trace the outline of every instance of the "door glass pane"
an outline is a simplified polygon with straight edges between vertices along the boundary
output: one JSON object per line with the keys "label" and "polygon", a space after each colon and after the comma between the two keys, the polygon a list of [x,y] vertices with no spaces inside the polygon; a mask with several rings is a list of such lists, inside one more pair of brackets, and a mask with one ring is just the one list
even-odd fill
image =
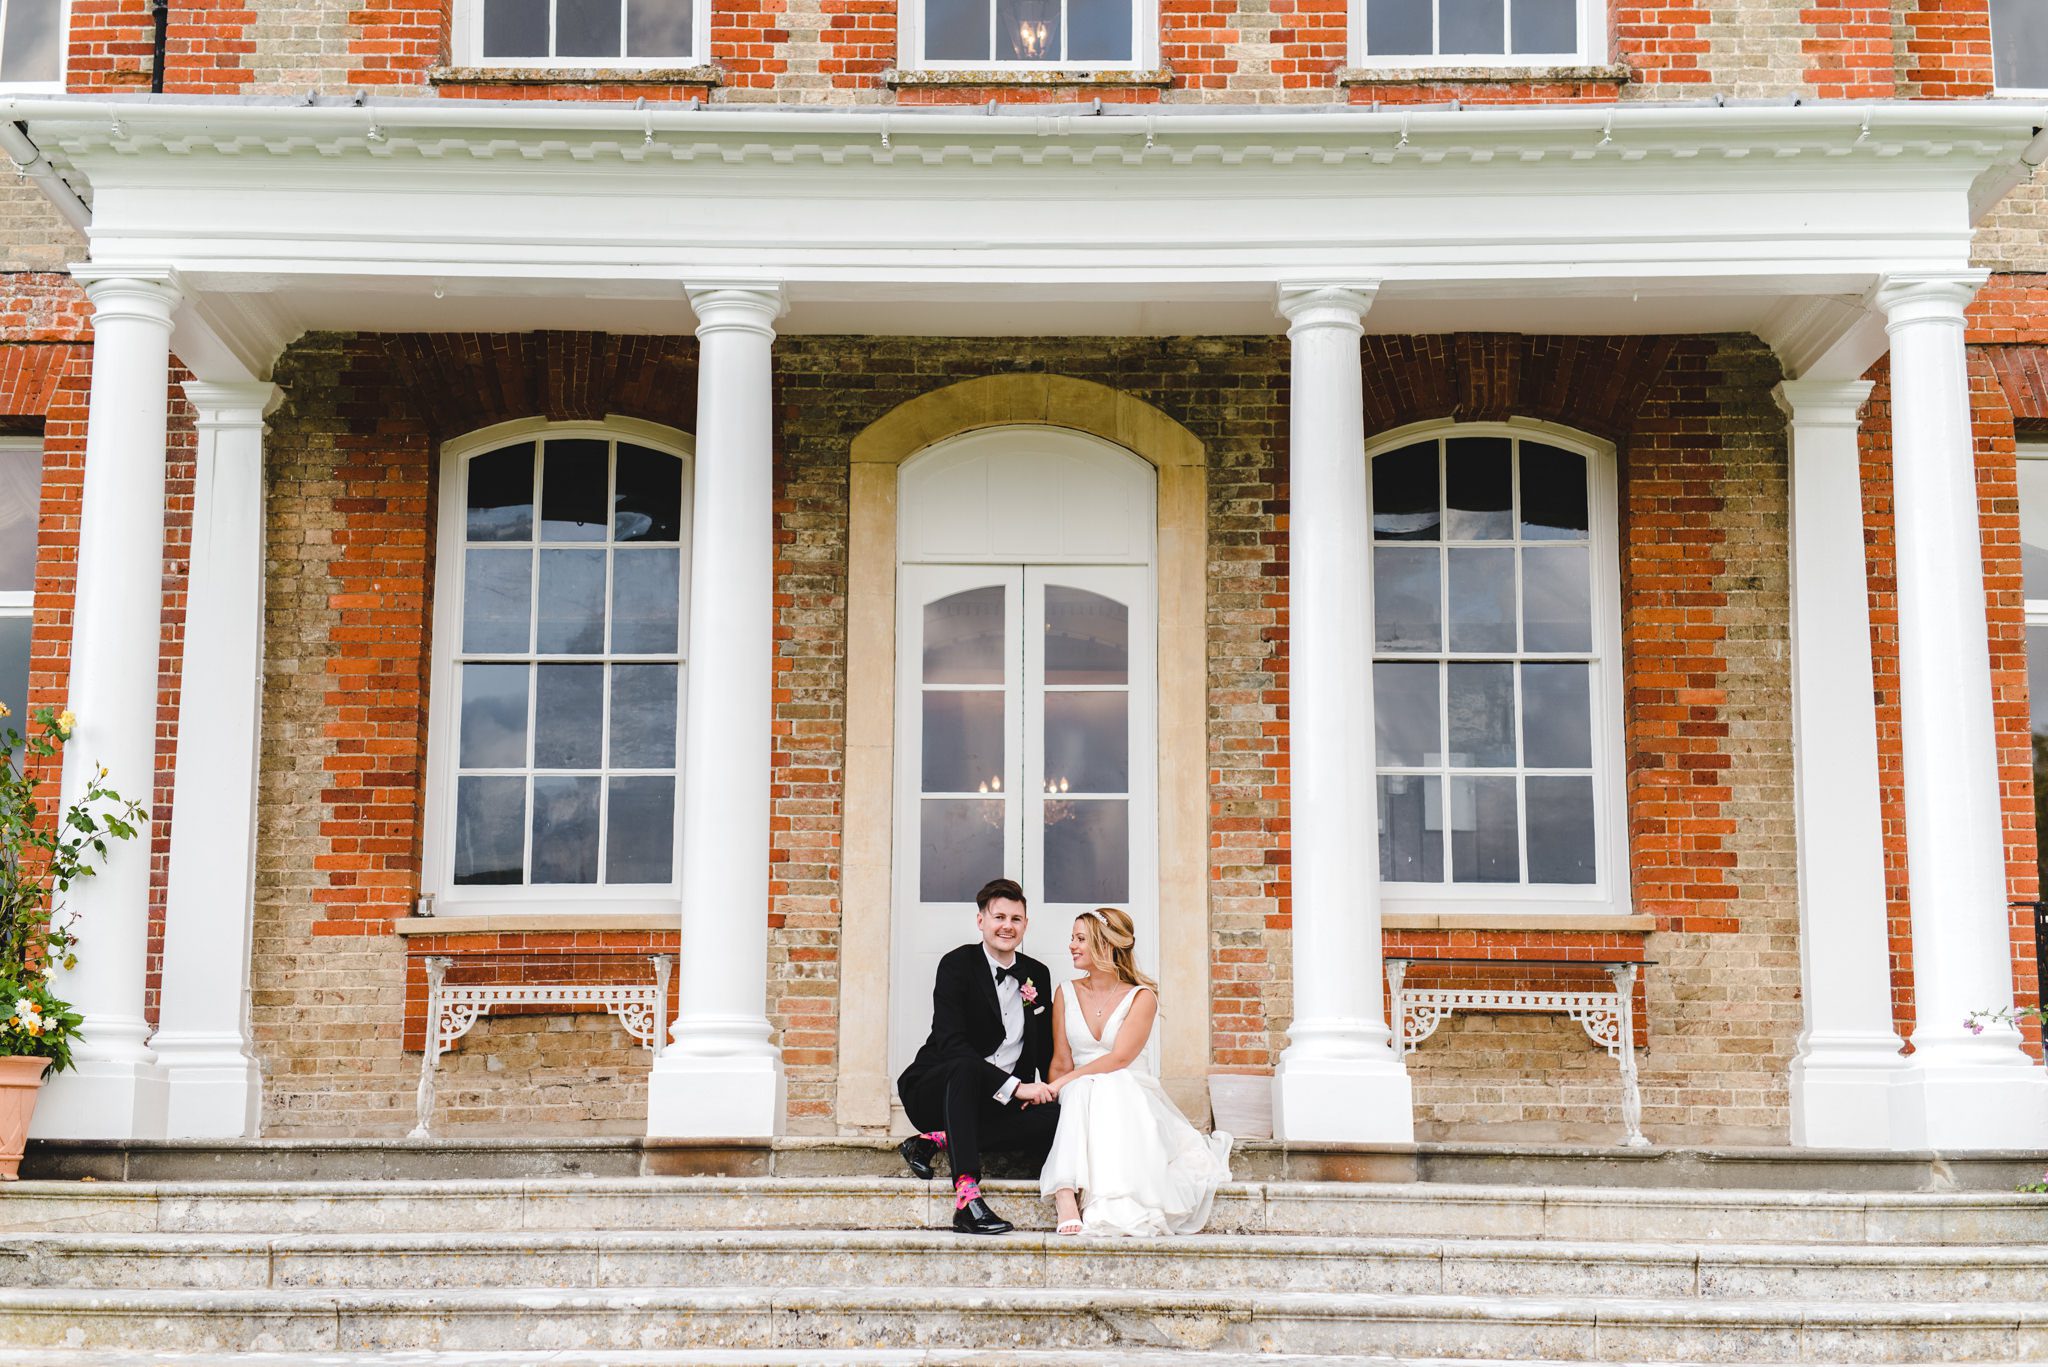
{"label": "door glass pane", "polygon": [[483,55],[488,58],[548,57],[549,0],[481,0],[483,7]]}
{"label": "door glass pane", "polygon": [[1445,54],[1499,54],[1505,51],[1505,19],[1502,0],[1439,0],[1439,52]]}
{"label": "door glass pane", "polygon": [[2037,861],[2042,890],[2037,896],[2048,896],[2048,624],[2029,624],[2026,630],[2027,662],[2029,689],[2033,790],[2036,821]]}
{"label": "door glass pane", "polygon": [[951,692],[926,690],[923,696],[922,790],[931,793],[953,792],[962,793],[1001,791],[1005,757],[1005,694],[1000,691]]}
{"label": "door glass pane", "polygon": [[1127,62],[1133,59],[1133,12],[1131,0],[1068,0],[1067,9],[1068,30],[1067,59],[1071,61]]}
{"label": "door glass pane", "polygon": [[1469,540],[1508,539],[1513,535],[1512,482],[1512,444],[1506,437],[1451,438],[1446,444],[1446,500],[1448,505],[1445,533],[1448,538]]}
{"label": "door glass pane", "polygon": [[927,798],[920,801],[920,901],[927,902],[971,903],[982,885],[1003,874],[1005,802],[999,799]]}
{"label": "door glass pane", "polygon": [[1436,540],[1439,533],[1438,447],[1435,441],[1426,441],[1381,454],[1372,460],[1372,490],[1373,536],[1380,540]]}
{"label": "door glass pane", "polygon": [[1123,692],[1049,693],[1044,696],[1044,771],[1048,793],[1126,793],[1129,789],[1128,734],[1128,694]]}
{"label": "door glass pane", "polygon": [[1513,665],[1505,663],[1453,663],[1447,666],[1449,699],[1448,716],[1450,764],[1467,768],[1502,768],[1515,766]]}
{"label": "door glass pane", "polygon": [[40,507],[41,452],[38,446],[0,446],[0,590],[31,592],[34,587]]}
{"label": "door glass pane", "polygon": [[1122,903],[1129,899],[1129,803],[1124,800],[1047,800],[1044,804],[1045,901],[1051,903]]}
{"label": "door glass pane", "polygon": [[2048,458],[2022,456],[2017,462],[2023,582],[2023,598],[2031,600],[2048,599]]}
{"label": "door glass pane", "polygon": [[1439,883],[1443,882],[1442,808],[1441,779],[1432,776],[1382,775],[1379,779],[1380,871],[1383,881]]}
{"label": "door glass pane", "polygon": [[1451,840],[1452,881],[1464,883],[1514,883],[1520,879],[1519,835],[1517,816],[1516,780],[1510,776],[1493,777],[1455,777],[1450,780]]}
{"label": "door glass pane", "polygon": [[1521,531],[1524,540],[1584,540],[1589,534],[1586,462],[1582,455],[1528,440],[1520,443]]}
{"label": "door glass pane", "polygon": [[529,616],[530,612],[532,551],[468,550],[464,557],[463,612],[463,651],[470,653],[525,653],[530,643]]}
{"label": "door glass pane", "polygon": [[466,536],[470,542],[526,541],[532,537],[534,444],[526,443],[479,455],[470,460],[468,470]]}
{"label": "door glass pane", "polygon": [[1063,52],[1060,28],[1060,0],[997,0],[996,31],[998,60],[1032,62],[1060,60]]}
{"label": "door glass pane", "polygon": [[619,0],[557,0],[556,37],[556,54],[563,57],[617,57],[621,52]]}
{"label": "door glass pane", "polygon": [[1439,666],[1435,663],[1376,663],[1374,667],[1374,713],[1378,763],[1403,766],[1433,765],[1440,762]]}
{"label": "door glass pane", "polygon": [[458,763],[461,768],[523,768],[526,763],[529,666],[522,664],[467,664],[461,667],[462,690]]}
{"label": "door glass pane", "polygon": [[1452,548],[1447,551],[1451,651],[1512,652],[1515,648],[1515,553],[1511,548],[1491,549]]}
{"label": "door glass pane", "polygon": [[1005,587],[998,585],[963,591],[927,604],[924,609],[923,680],[927,683],[962,684],[1000,684],[1004,682],[1005,654]]}
{"label": "door glass pane", "polygon": [[619,541],[675,542],[680,536],[682,460],[676,456],[623,442],[617,448],[616,489],[613,500],[614,538]]}
{"label": "door glass pane", "polygon": [[634,58],[687,57],[691,55],[692,23],[692,0],[627,0],[627,55]]}
{"label": "door glass pane", "polygon": [[459,885],[503,885],[520,883],[522,875],[526,780],[522,777],[464,777],[458,779],[455,842],[454,881]]}
{"label": "door glass pane", "polygon": [[667,768],[675,765],[676,747],[678,666],[672,665],[617,665],[612,668],[609,762],[613,768]]}
{"label": "door glass pane", "polygon": [[1999,88],[2037,89],[2048,87],[2048,7],[2039,0],[1991,0],[1990,12],[1995,83]]}
{"label": "door glass pane", "polygon": [[547,442],[544,449],[542,496],[542,538],[549,541],[605,540],[609,523],[606,508],[609,450],[605,440],[561,439]]}
{"label": "door glass pane", "polygon": [[599,834],[599,779],[593,776],[537,775],[532,782],[534,799],[532,884],[591,884],[597,881]]}
{"label": "door glass pane", "polygon": [[1511,10],[1511,50],[1517,54],[1575,54],[1579,46],[1577,31],[1577,0],[1514,0]]}
{"label": "door glass pane", "polygon": [[1596,881],[1592,777],[1561,777],[1533,776],[1527,779],[1529,876],[1532,883],[1589,884]]}
{"label": "door glass pane", "polygon": [[680,552],[674,549],[616,550],[613,561],[612,652],[618,654],[675,653],[679,633]]}
{"label": "door glass pane", "polygon": [[1438,650],[1442,642],[1439,585],[1440,553],[1434,548],[1375,548],[1374,552],[1375,644],[1387,650]]}
{"label": "door glass pane", "polygon": [[957,60],[986,61],[991,56],[987,0],[925,0],[923,37],[924,55],[927,60]]}
{"label": "door glass pane", "polygon": [[1375,57],[1431,54],[1433,50],[1431,0],[1366,0],[1367,26],[1366,40],[1368,53]]}
{"label": "door glass pane", "polygon": [[1069,587],[1049,585],[1044,589],[1044,682],[1049,685],[1120,684],[1128,683],[1128,606],[1107,596]]}
{"label": "door glass pane", "polygon": [[0,731],[12,729],[28,735],[33,725],[26,706],[31,636],[31,616],[8,614],[0,617],[0,703],[8,707],[10,715],[0,721]]}
{"label": "door glass pane", "polygon": [[1588,652],[1591,648],[1589,553],[1585,546],[1527,548],[1523,550],[1523,572],[1524,649],[1539,652]]}
{"label": "door glass pane", "polygon": [[666,884],[673,880],[674,778],[667,776],[612,777],[609,782],[605,882],[613,884]]}
{"label": "door glass pane", "polygon": [[605,553],[600,550],[544,550],[540,552],[539,617],[536,649],[542,654],[599,654],[604,650]]}
{"label": "door glass pane", "polygon": [[1591,766],[1590,717],[1590,664],[1536,664],[1521,665],[1524,763],[1533,768],[1583,768]]}
{"label": "door glass pane", "polygon": [[536,682],[534,766],[539,769],[595,768],[601,764],[603,718],[604,667],[598,664],[582,665],[538,665]]}
{"label": "door glass pane", "polygon": [[60,75],[61,0],[8,0],[4,7],[5,23],[0,33],[0,82],[56,82]]}

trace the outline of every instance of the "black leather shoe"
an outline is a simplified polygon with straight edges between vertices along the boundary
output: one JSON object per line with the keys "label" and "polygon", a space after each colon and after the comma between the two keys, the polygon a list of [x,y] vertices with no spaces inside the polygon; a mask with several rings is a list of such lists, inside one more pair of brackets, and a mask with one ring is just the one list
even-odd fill
{"label": "black leather shoe", "polygon": [[900,1144],[898,1150],[915,1177],[921,1180],[931,1180],[935,1176],[932,1160],[941,1151],[939,1145],[920,1134],[909,1137]]}
{"label": "black leather shoe", "polygon": [[1013,1225],[995,1215],[982,1197],[976,1197],[954,1212],[953,1224],[954,1232],[982,1235],[998,1235],[1012,1232]]}

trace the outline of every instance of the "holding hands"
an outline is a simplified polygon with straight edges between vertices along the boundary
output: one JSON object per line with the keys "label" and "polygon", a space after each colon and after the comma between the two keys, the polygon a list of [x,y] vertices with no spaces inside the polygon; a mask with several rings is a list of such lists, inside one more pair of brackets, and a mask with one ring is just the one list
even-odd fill
{"label": "holding hands", "polygon": [[1051,1103],[1057,1100],[1057,1088],[1051,1084],[1042,1082],[1025,1082],[1017,1086],[1013,1094],[1014,1099],[1022,1106]]}

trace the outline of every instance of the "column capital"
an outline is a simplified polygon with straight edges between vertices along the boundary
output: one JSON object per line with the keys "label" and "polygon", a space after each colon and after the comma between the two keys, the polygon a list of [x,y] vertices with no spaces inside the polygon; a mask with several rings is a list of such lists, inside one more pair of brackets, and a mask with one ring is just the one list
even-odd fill
{"label": "column capital", "polygon": [[1803,426],[1838,426],[1854,428],[1858,426],[1860,411],[1873,388],[1872,382],[1860,380],[1828,381],[1786,380],[1773,388],[1772,397],[1790,422]]}
{"label": "column capital", "polygon": [[1317,328],[1338,328],[1361,334],[1363,318],[1373,305],[1381,285],[1379,280],[1367,279],[1342,282],[1321,281],[1281,282],[1277,289],[1277,309],[1289,322],[1290,335],[1298,330]]}
{"label": "column capital", "polygon": [[197,410],[198,425],[216,428],[259,428],[265,419],[282,403],[285,390],[269,381],[241,382],[216,382],[193,380],[182,384],[183,392]]}
{"label": "column capital", "polygon": [[177,272],[167,267],[120,268],[81,262],[71,272],[83,287],[94,308],[95,324],[111,319],[127,319],[154,323],[168,328],[184,296]]}
{"label": "column capital", "polygon": [[1988,277],[1989,271],[1974,269],[1947,271],[1894,273],[1882,277],[1872,299],[1886,315],[1887,332],[1903,324],[1925,321],[1960,321],[1964,311]]}
{"label": "column capital", "polygon": [[743,331],[773,338],[775,322],[788,311],[786,289],[778,282],[740,281],[713,281],[687,286],[687,295],[699,321],[695,334],[701,338],[714,332]]}

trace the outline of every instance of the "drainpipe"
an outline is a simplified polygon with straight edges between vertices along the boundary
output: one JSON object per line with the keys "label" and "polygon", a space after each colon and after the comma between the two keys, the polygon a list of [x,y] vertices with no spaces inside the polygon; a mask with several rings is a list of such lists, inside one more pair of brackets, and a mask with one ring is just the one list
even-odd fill
{"label": "drainpipe", "polygon": [[21,173],[36,181],[46,196],[71,226],[82,232],[90,228],[92,213],[79,196],[44,156],[29,137],[23,123],[0,120],[0,147],[14,162]]}
{"label": "drainpipe", "polygon": [[165,71],[169,10],[169,0],[151,0],[151,11],[154,25],[153,48],[153,62],[151,80],[151,94],[163,94],[165,86]]}

